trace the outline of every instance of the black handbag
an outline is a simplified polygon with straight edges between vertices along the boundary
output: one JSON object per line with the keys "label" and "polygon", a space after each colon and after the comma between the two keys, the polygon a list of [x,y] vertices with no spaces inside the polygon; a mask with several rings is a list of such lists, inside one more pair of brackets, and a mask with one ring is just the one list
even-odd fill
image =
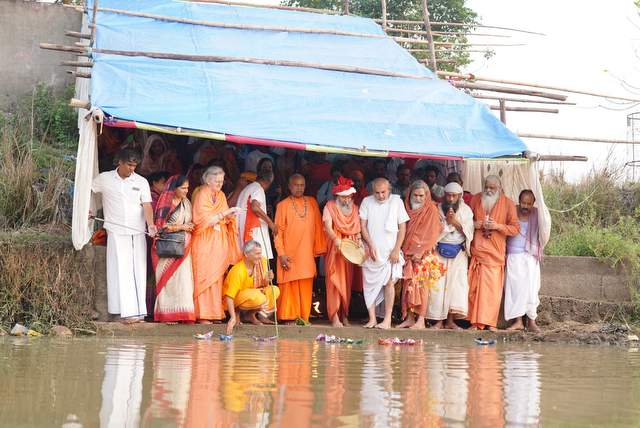
{"label": "black handbag", "polygon": [[161,232],[156,241],[156,253],[159,258],[179,258],[184,256],[185,246],[185,231],[179,231],[177,232]]}

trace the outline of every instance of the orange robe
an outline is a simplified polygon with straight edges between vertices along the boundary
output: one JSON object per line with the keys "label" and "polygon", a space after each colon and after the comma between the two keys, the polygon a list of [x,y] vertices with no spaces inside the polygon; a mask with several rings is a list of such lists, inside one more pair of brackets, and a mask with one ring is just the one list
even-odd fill
{"label": "orange robe", "polygon": [[200,186],[193,200],[193,221],[195,225],[192,241],[192,256],[194,283],[194,300],[196,320],[220,320],[225,318],[222,299],[222,292],[224,275],[230,265],[234,264],[242,258],[238,242],[238,231],[235,217],[228,217],[214,225],[209,224],[211,217],[228,209],[226,198],[223,192],[214,193],[209,186]]}
{"label": "orange robe", "polygon": [[487,215],[499,224],[499,229],[492,231],[490,237],[484,237],[482,229],[476,229],[471,246],[471,261],[468,274],[469,282],[469,311],[468,320],[474,325],[480,328],[487,326],[497,327],[497,325],[504,284],[504,271],[506,251],[506,238],[518,234],[520,228],[515,204],[502,193],[490,213],[486,213],[482,205],[482,196],[480,192],[472,198],[470,206],[474,215],[474,221],[485,220]]}
{"label": "orange robe", "polygon": [[424,286],[413,282],[415,264],[412,259],[413,255],[421,258],[434,250],[443,229],[438,208],[435,202],[429,200],[420,208],[412,210],[410,203],[410,194],[405,197],[405,207],[410,218],[407,227],[402,249],[406,262],[402,272],[404,280],[401,299],[402,307],[402,315],[404,319],[410,311],[422,316],[426,316],[428,300],[428,289]]}
{"label": "orange robe", "polygon": [[[340,251],[335,245],[333,240],[327,239],[327,252],[325,258],[325,273],[327,308],[327,313],[330,321],[337,313],[341,319],[348,315],[354,270],[354,265],[350,262],[346,260]],[[334,200],[332,200],[326,203],[324,217],[329,215],[332,221],[332,227],[333,231],[340,240],[346,238],[353,239],[361,231],[358,207],[353,203],[351,215],[344,215]]]}
{"label": "orange robe", "polygon": [[326,245],[318,204],[314,198],[305,196],[300,198],[287,197],[277,205],[275,223],[278,229],[278,233],[274,241],[278,256],[287,255],[290,259],[290,267],[288,271],[284,270],[280,262],[277,263],[277,278],[281,294],[277,302],[277,314],[279,319],[286,320],[294,320],[300,317],[307,322],[311,311],[313,279],[316,275],[316,266],[315,257],[325,253]]}

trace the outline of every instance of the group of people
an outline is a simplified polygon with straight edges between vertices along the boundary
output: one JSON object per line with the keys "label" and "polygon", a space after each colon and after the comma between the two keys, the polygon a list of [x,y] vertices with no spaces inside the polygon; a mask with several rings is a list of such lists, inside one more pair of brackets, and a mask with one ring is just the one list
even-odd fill
{"label": "group of people", "polygon": [[[453,172],[438,184],[439,169],[431,165],[421,168],[402,163],[393,166],[389,175],[390,162],[374,160],[369,183],[365,183],[365,172],[346,163],[294,171],[285,178],[276,179],[275,162],[263,149],[252,150],[245,159],[245,173],[235,168],[233,181],[229,184],[226,163],[207,165],[198,175],[153,171],[134,149],[126,148],[117,153],[117,169],[98,174],[91,189],[102,196],[107,243],[108,311],[127,323],[142,322],[148,311],[145,303],[148,243],[155,277],[154,320],[162,322],[192,322],[207,323],[227,321],[227,334],[243,321],[258,324],[284,321],[308,323],[311,313],[314,281],[319,274],[324,276],[327,316],[334,327],[347,326],[352,292],[362,291],[369,316],[365,328],[391,328],[394,303],[399,290],[403,321],[397,327],[460,329],[457,320],[467,319],[471,329],[496,329],[504,289],[504,317],[512,322],[510,329],[526,328],[536,330],[541,253],[534,193],[523,189],[517,205],[504,195],[500,179],[493,175],[486,177],[482,192],[474,196],[463,190],[460,174]],[[163,257],[157,251],[160,241],[176,238],[185,251],[177,257]],[[435,259],[444,273],[435,283],[424,282],[422,273]],[[365,260],[359,266],[345,257],[344,249],[347,242],[363,250]],[[147,180],[135,172],[137,165],[146,166]],[[314,178],[320,170],[326,170],[323,183]]]}

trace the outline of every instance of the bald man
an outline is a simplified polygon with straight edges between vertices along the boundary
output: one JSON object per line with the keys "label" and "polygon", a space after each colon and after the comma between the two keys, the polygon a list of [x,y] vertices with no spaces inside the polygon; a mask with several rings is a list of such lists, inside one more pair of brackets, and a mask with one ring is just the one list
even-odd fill
{"label": "bald man", "polygon": [[293,174],[289,180],[289,188],[290,196],[279,203],[276,208],[275,222],[278,232],[275,238],[275,246],[278,254],[277,273],[277,279],[281,293],[277,303],[277,318],[284,321],[294,321],[299,318],[308,323],[312,304],[312,292],[313,280],[317,274],[315,258],[325,253],[326,249],[326,242],[319,207],[315,198],[304,196],[305,186],[305,178],[299,174]]}
{"label": "bald man", "polygon": [[[369,320],[364,328],[375,328],[387,329],[391,327],[391,318],[395,293],[394,285],[403,275],[404,259],[401,250],[406,231],[406,224],[410,219],[400,196],[391,194],[391,186],[388,180],[384,178],[379,178],[373,181],[373,195],[364,198],[359,210],[361,222],[361,234],[369,249],[369,258],[363,263],[363,288],[365,300],[369,315]],[[384,321],[378,325],[376,317],[376,307],[384,303]]]}

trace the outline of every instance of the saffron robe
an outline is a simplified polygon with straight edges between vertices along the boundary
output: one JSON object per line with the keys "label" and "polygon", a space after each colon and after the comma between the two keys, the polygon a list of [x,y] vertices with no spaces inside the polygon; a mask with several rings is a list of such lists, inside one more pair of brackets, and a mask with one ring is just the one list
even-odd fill
{"label": "saffron robe", "polygon": [[312,291],[313,279],[317,274],[315,258],[325,253],[326,249],[326,242],[323,230],[319,208],[315,198],[305,196],[298,198],[289,197],[278,203],[276,210],[275,221],[278,231],[274,241],[278,256],[286,255],[290,258],[289,270],[285,271],[278,259],[277,266],[277,278],[281,294],[277,302],[277,308],[278,318],[284,320],[294,320],[300,317],[308,322],[312,301]]}
{"label": "saffron robe", "polygon": [[482,205],[482,193],[473,196],[470,207],[473,212],[475,221],[485,220],[487,215],[499,225],[499,229],[491,231],[490,237],[484,237],[482,229],[476,229],[471,246],[471,261],[468,274],[469,282],[469,312],[468,319],[472,324],[480,327],[489,326],[496,327],[501,303],[504,280],[504,272],[506,249],[506,237],[517,235],[520,227],[515,204],[502,193],[490,213],[486,213]]}

